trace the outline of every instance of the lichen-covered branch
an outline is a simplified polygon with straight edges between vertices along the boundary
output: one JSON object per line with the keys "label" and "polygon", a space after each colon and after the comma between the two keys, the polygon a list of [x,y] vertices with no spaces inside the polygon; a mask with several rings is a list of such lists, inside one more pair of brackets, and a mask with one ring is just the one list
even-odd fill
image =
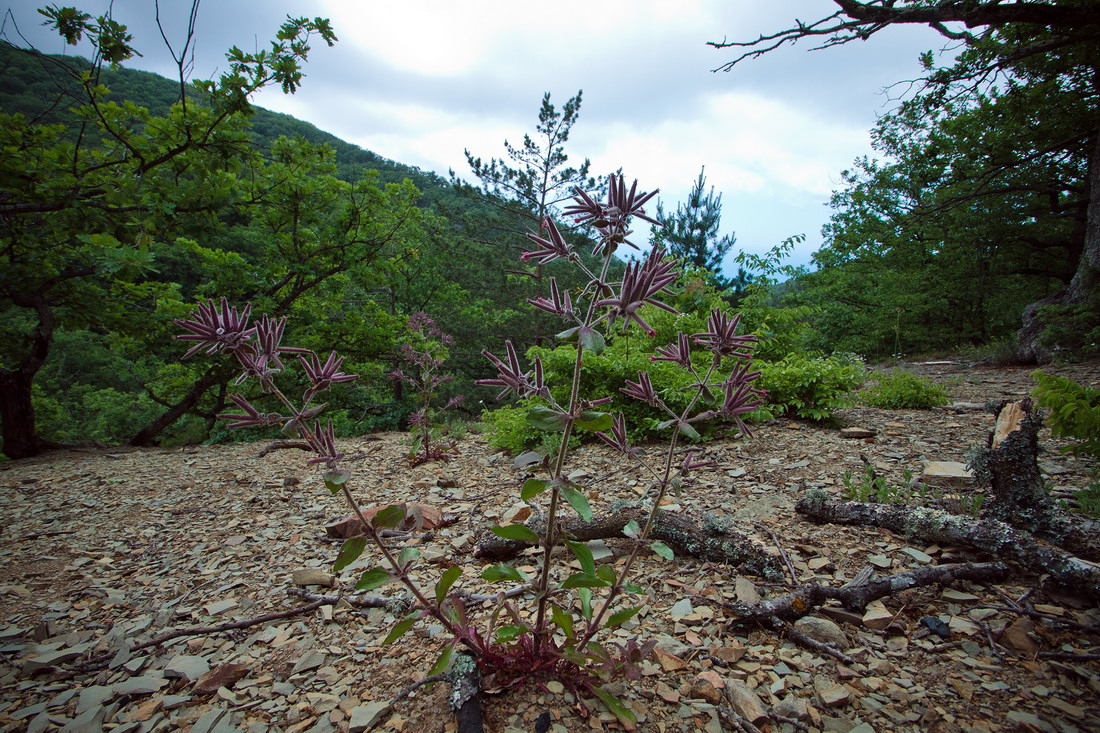
{"label": "lichen-covered branch", "polygon": [[735,615],[733,623],[740,625],[778,619],[792,621],[809,614],[817,607],[829,600],[836,600],[850,610],[861,611],[872,601],[914,588],[932,585],[949,585],[961,580],[976,582],[1002,582],[1012,575],[1012,568],[1004,562],[987,563],[964,563],[922,567],[859,584],[840,587],[820,585],[806,585],[786,594],[751,604],[727,603],[726,608]]}
{"label": "lichen-covered branch", "polygon": [[1100,569],[1088,562],[1060,550],[1038,544],[1030,533],[1016,529],[1003,522],[990,519],[975,520],[928,508],[841,501],[833,501],[825,491],[813,490],[797,502],[795,511],[809,519],[820,522],[882,527],[903,534],[912,541],[966,545],[1019,565],[1036,574],[1049,574],[1054,581],[1094,600],[1100,600]]}
{"label": "lichen-covered branch", "polygon": [[[738,567],[743,571],[773,580],[783,578],[782,565],[778,558],[755,540],[733,528],[729,520],[706,514],[700,524],[682,514],[659,512],[649,537],[667,543],[675,552],[702,560],[721,563]],[[587,522],[577,517],[563,521],[560,526],[560,533],[579,541],[624,537],[623,530],[627,523],[634,521],[640,524],[646,520],[647,512],[636,506],[628,506]],[[477,544],[474,554],[479,559],[496,561],[510,559],[529,546],[521,541],[504,539],[487,534]],[[544,523],[539,517],[528,521],[527,526],[540,535],[545,531]]]}

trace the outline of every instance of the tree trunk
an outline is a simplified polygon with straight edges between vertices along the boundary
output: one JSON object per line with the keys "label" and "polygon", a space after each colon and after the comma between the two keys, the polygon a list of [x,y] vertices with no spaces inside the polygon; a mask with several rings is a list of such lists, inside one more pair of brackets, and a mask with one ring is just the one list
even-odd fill
{"label": "tree trunk", "polygon": [[[1050,305],[1071,306],[1083,304],[1095,297],[1097,289],[1100,285],[1100,128],[1093,135],[1089,154],[1087,183],[1089,191],[1084,244],[1073,278],[1065,289],[1026,307],[1023,316],[1023,325],[1018,334],[1019,345],[1016,357],[1023,363],[1045,364],[1051,361],[1052,355],[1047,347],[1038,342],[1047,325],[1042,318],[1041,307]],[[1094,76],[1094,85],[1100,94],[1100,70]]]}
{"label": "tree trunk", "polygon": [[44,440],[38,435],[32,397],[33,378],[44,364],[48,356],[56,323],[52,309],[42,294],[19,293],[12,296],[12,301],[16,306],[34,309],[39,319],[31,338],[31,349],[14,370],[0,370],[0,420],[4,454],[13,459],[31,457],[56,444]]}
{"label": "tree trunk", "polygon": [[156,440],[162,432],[196,405],[210,387],[228,378],[229,372],[224,365],[211,366],[204,375],[194,382],[191,388],[181,400],[142,428],[127,441],[129,445],[141,447],[148,447],[156,445]]}
{"label": "tree trunk", "polygon": [[35,415],[32,400],[33,373],[27,374],[22,370],[0,371],[0,421],[2,425],[3,453],[11,459],[19,459],[36,455],[52,445],[41,439],[36,430]]}

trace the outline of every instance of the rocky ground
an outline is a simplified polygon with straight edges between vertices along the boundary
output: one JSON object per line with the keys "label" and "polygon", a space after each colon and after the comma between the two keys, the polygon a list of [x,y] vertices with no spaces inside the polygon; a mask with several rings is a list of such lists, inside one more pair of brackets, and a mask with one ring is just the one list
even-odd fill
{"label": "rocky ground", "polygon": [[[390,711],[379,711],[399,690],[425,676],[446,640],[426,623],[389,647],[380,645],[396,618],[385,609],[330,607],[233,631],[185,636],[157,647],[130,649],[164,630],[244,620],[304,605],[290,590],[331,593],[349,589],[373,560],[366,556],[337,575],[334,589],[303,584],[324,579],[341,545],[326,536],[325,526],[347,512],[297,450],[257,458],[262,443],[149,450],[72,450],[0,465],[0,510],[6,521],[0,541],[0,724],[6,730],[328,731],[333,730],[454,731],[444,685],[424,686]],[[671,560],[646,556],[635,579],[644,588],[643,611],[614,637],[656,639],[660,653],[643,667],[641,679],[611,685],[648,731],[723,730],[715,708],[737,697],[739,711],[766,730],[796,730],[761,716],[775,711],[810,731],[1100,730],[1100,635],[1065,628],[1059,622],[1100,623],[1100,613],[1069,594],[1042,590],[1037,578],[1022,577],[1003,585],[919,589],[885,599],[865,619],[833,608],[819,611],[806,630],[836,641],[855,661],[844,665],[765,630],[730,632],[722,602],[785,592],[789,587],[681,556]],[[845,439],[838,428],[782,419],[761,426],[754,440],[710,442],[704,453],[718,465],[700,470],[698,484],[666,510],[725,515],[769,548],[784,547],[801,582],[842,584],[869,566],[880,576],[925,564],[983,557],[963,548],[916,546],[884,530],[808,524],[792,511],[797,496],[815,485],[842,494],[844,473],[861,474],[864,456],[891,485],[904,486],[906,471],[919,477],[926,461],[963,461],[966,450],[984,441],[993,418],[971,405],[922,411],[885,411],[861,406],[841,412],[842,423],[875,431],[871,439]],[[403,435],[385,435],[346,443],[356,491],[366,506],[417,500],[458,519],[429,538],[393,541],[420,545],[424,562],[416,574],[430,586],[449,565],[463,568],[462,586],[485,591],[471,545],[486,526],[522,511],[517,492],[523,475],[476,434],[465,438],[454,461],[407,468]],[[550,680],[484,698],[488,731],[533,731],[539,714],[550,712],[554,731],[618,729],[613,717],[594,702],[580,700]],[[1023,396],[1031,387],[1028,370],[975,368],[959,363],[906,365],[947,386],[956,404]],[[617,498],[638,498],[647,477],[600,447],[585,447],[575,456],[598,512]],[[1041,464],[1056,494],[1067,496],[1087,483],[1087,463],[1065,455],[1044,428]],[[1100,379],[1100,364],[1053,369],[1094,386]],[[625,539],[595,544],[600,562],[623,562]],[[107,669],[78,672],[72,665],[109,651]],[[947,495],[944,503],[966,507],[971,488]],[[929,616],[947,624],[946,639],[929,631]],[[1023,597],[1031,617],[1004,609]],[[522,556],[515,564],[532,567],[536,558]]]}

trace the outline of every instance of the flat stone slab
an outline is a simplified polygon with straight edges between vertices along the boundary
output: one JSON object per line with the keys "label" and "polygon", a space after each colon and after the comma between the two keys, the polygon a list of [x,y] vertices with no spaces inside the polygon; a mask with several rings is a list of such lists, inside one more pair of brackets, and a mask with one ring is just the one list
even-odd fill
{"label": "flat stone slab", "polygon": [[921,479],[923,483],[934,486],[962,488],[973,484],[973,472],[965,467],[964,463],[952,461],[930,461],[925,463]]}

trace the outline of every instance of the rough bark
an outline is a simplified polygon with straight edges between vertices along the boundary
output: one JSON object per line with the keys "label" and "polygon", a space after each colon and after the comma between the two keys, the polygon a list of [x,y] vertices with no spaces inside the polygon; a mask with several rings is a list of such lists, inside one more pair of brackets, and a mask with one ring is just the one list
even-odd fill
{"label": "rough bark", "polygon": [[734,622],[740,624],[773,618],[791,621],[801,618],[829,600],[837,600],[849,610],[862,611],[872,601],[913,588],[931,585],[948,585],[961,580],[977,582],[1000,582],[1013,575],[1010,566],[1001,562],[988,563],[964,563],[922,567],[860,584],[841,587],[818,585],[806,585],[786,594],[751,604],[729,603],[725,605],[736,617]]}
{"label": "rough bark", "polygon": [[[656,517],[650,539],[663,541],[676,552],[703,560],[736,566],[746,572],[777,580],[783,577],[781,560],[751,538],[732,528],[728,520],[706,514],[700,524],[685,515],[662,512]],[[624,537],[623,529],[631,520],[643,527],[649,512],[639,507],[627,507],[587,522],[578,518],[568,519],[561,523],[562,534],[578,541]],[[521,541],[504,539],[488,534],[478,542],[474,553],[476,558],[495,561],[512,558],[529,545]],[[545,521],[536,518],[528,521],[527,526],[541,536],[545,531]]]}
{"label": "rough bark", "polygon": [[1036,574],[1049,574],[1052,580],[1092,600],[1100,600],[1100,568],[1062,551],[1038,544],[1032,535],[999,521],[986,519],[976,521],[934,509],[832,500],[825,491],[813,490],[796,503],[796,511],[809,519],[821,522],[882,527],[904,535],[912,541],[970,546],[1006,561],[1013,562]]}
{"label": "rough bark", "polygon": [[452,686],[450,704],[456,715],[458,733],[481,733],[483,729],[479,695],[480,691],[480,674],[476,662],[472,656],[461,651],[456,658],[449,675]]}
{"label": "rough bark", "polygon": [[990,435],[988,450],[977,462],[980,476],[990,485],[989,496],[981,511],[982,520],[997,520],[1038,536],[1073,553],[1092,560],[1100,559],[1100,535],[1093,521],[1070,516],[1056,505],[1047,493],[1038,464],[1038,431],[1042,424],[1041,414],[1034,410],[1030,398],[1016,402],[1007,402],[1001,406],[994,428]]}
{"label": "rough bark", "polygon": [[182,399],[142,428],[129,439],[128,444],[133,446],[148,447],[155,445],[157,439],[162,432],[195,406],[209,389],[220,381],[228,378],[228,369],[223,365],[218,365],[210,368],[196,381]]}
{"label": "rough bark", "polygon": [[32,387],[35,376],[45,363],[49,353],[57,320],[43,293],[18,293],[11,296],[12,302],[19,307],[33,309],[38,320],[30,339],[30,349],[14,369],[0,370],[0,435],[3,441],[3,451],[9,458],[16,459],[34,456],[57,444],[44,440],[38,435],[32,397]]}
{"label": "rough bark", "polygon": [[32,401],[32,390],[33,374],[27,374],[22,370],[0,371],[0,421],[2,425],[3,453],[12,459],[24,458],[36,455],[49,446],[38,434],[35,427],[35,414]]}
{"label": "rough bark", "polygon": [[[1043,318],[1043,307],[1048,306],[1071,306],[1085,304],[1095,297],[1100,284],[1100,131],[1093,133],[1088,160],[1088,201],[1084,245],[1074,276],[1066,288],[1025,308],[1022,327],[1018,334],[1017,358],[1023,363],[1047,364],[1052,360],[1051,351],[1039,341],[1047,325]],[[1095,92],[1100,96],[1100,70],[1094,70],[1094,83]]]}

